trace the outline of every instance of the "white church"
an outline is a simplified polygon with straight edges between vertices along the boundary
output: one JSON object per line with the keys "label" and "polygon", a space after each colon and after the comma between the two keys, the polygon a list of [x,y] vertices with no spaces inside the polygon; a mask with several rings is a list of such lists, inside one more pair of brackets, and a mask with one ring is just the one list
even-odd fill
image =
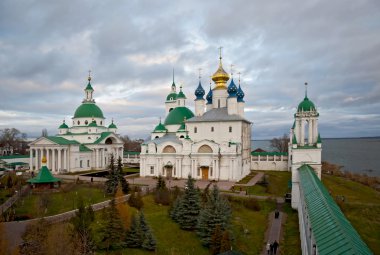
{"label": "white church", "polygon": [[200,82],[195,91],[195,115],[186,105],[186,98],[181,87],[178,93],[174,80],[169,94],[166,99],[166,117],[164,122],[158,124],[151,134],[151,138],[142,144],[140,159],[140,176],[164,176],[180,178],[185,178],[189,175],[196,179],[211,180],[239,180],[249,173],[250,169],[251,137],[251,122],[244,118],[244,93],[240,85],[236,85],[233,79],[223,69],[221,56],[220,55],[219,67],[212,77],[214,84],[205,97],[205,91]]}
{"label": "white church", "polygon": [[76,172],[90,170],[105,169],[112,153],[116,158],[123,157],[123,142],[116,133],[118,127],[112,122],[107,126],[102,110],[97,106],[93,96],[94,90],[91,84],[91,78],[89,75],[87,87],[84,89],[85,95],[81,105],[77,108],[71,122],[72,126],[70,127],[64,122],[58,127],[59,133],[54,136],[41,137],[34,141],[30,145],[30,156],[29,165],[31,170],[36,170],[41,168],[41,159],[45,156],[47,160],[47,166],[54,174],[65,172]]}

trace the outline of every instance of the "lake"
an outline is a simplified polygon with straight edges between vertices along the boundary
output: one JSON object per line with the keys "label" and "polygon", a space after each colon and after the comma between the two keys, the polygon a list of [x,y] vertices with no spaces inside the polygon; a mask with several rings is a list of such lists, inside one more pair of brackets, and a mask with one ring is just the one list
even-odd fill
{"label": "lake", "polygon": [[[343,166],[343,170],[348,171],[365,174],[372,176],[380,176],[380,138],[346,138],[342,139],[334,138],[326,138],[322,140],[322,160],[339,165]],[[252,143],[252,150],[259,148],[269,151],[273,150],[270,146],[270,140],[254,140]]]}

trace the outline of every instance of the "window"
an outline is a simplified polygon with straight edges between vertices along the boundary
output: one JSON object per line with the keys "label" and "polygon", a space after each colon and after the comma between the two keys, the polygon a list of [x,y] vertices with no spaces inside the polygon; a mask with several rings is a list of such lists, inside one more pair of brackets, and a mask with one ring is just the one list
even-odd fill
{"label": "window", "polygon": [[100,121],[100,125],[102,125],[102,121]]}
{"label": "window", "polygon": [[80,121],[78,119],[77,124],[80,125]]}
{"label": "window", "polygon": [[86,126],[88,123],[88,121],[86,119],[85,122]]}
{"label": "window", "polygon": [[154,174],[154,166],[150,166],[150,174]]}
{"label": "window", "polygon": [[172,108],[170,108],[169,111],[170,112],[174,109]]}
{"label": "window", "polygon": [[89,140],[91,140],[91,137],[88,137]]}
{"label": "window", "polygon": [[159,136],[156,136],[155,139],[159,138]]}
{"label": "window", "polygon": [[183,134],[182,136],[181,134],[180,138],[184,138]]}
{"label": "window", "polygon": [[87,167],[90,167],[90,160],[87,160]]}
{"label": "window", "polygon": [[91,129],[89,129],[89,132],[91,132]]}
{"label": "window", "polygon": [[211,127],[211,132],[214,132],[214,127]]}
{"label": "window", "polygon": [[197,133],[197,127],[194,127],[194,133]]}
{"label": "window", "polygon": [[220,108],[220,99],[218,99],[218,108]]}
{"label": "window", "polygon": [[80,168],[84,167],[82,165],[82,160],[80,160]]}
{"label": "window", "polygon": [[197,176],[200,176],[200,168],[198,168],[197,171]]}
{"label": "window", "polygon": [[213,176],[213,169],[214,168],[210,167],[210,177]]}
{"label": "window", "polygon": [[231,134],[232,130],[232,126],[229,127],[229,131]]}

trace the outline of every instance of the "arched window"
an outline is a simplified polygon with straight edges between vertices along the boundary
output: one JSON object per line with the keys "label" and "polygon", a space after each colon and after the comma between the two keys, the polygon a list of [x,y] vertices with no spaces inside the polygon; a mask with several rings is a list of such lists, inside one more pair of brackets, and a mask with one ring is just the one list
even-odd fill
{"label": "arched window", "polygon": [[159,138],[159,136],[156,136],[155,139]]}
{"label": "arched window", "polygon": [[80,121],[78,119],[77,124],[80,125]]}
{"label": "arched window", "polygon": [[174,109],[172,108],[170,108],[169,111],[170,112]]}
{"label": "arched window", "polygon": [[214,127],[211,127],[211,132],[214,132]]}
{"label": "arched window", "polygon": [[197,133],[197,127],[194,127],[194,133]]}
{"label": "arched window", "polygon": [[211,153],[213,152],[211,147],[207,145],[203,145],[198,149],[198,153]]}
{"label": "arched window", "polygon": [[163,153],[176,153],[176,151],[174,147],[170,145],[168,145],[163,149]]}
{"label": "arched window", "polygon": [[182,136],[181,134],[180,138],[184,138],[183,134]]}
{"label": "arched window", "polygon": [[88,121],[86,119],[85,122],[86,126],[88,123]]}
{"label": "arched window", "polygon": [[229,131],[231,134],[232,130],[232,126],[229,127]]}
{"label": "arched window", "polygon": [[100,121],[100,125],[102,125],[102,121]]}
{"label": "arched window", "polygon": [[111,137],[110,137],[106,139],[105,144],[113,144],[113,141]]}

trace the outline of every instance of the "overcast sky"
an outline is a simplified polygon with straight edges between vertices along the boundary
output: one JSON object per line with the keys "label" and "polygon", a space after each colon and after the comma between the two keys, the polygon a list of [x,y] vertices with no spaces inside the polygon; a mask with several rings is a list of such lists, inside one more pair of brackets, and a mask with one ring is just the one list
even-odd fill
{"label": "overcast sky", "polygon": [[67,1],[25,1],[1,0],[0,5],[0,129],[13,126],[31,137],[39,137],[42,129],[47,128],[50,135],[56,134],[58,127],[64,118],[68,123],[84,97],[83,90],[87,83],[88,69],[92,70],[94,96],[109,124],[113,117],[121,134],[137,138],[146,138],[164,114],[164,100],[170,89],[174,67],[176,85],[183,84],[188,106],[194,110],[194,91],[198,83],[198,68],[202,68],[202,83],[206,91],[209,86],[209,77],[218,67],[218,47],[223,45],[223,61],[226,71],[230,72],[230,65],[234,64],[234,73],[241,72],[241,84],[245,94],[247,119],[253,122],[252,130],[254,139],[272,138],[287,133],[293,122],[293,116],[297,106],[304,96],[304,81],[309,82],[308,94],[320,113],[319,126],[322,137],[380,136],[380,1],[375,0],[295,1],[274,0],[270,1],[235,0],[231,1]]}

